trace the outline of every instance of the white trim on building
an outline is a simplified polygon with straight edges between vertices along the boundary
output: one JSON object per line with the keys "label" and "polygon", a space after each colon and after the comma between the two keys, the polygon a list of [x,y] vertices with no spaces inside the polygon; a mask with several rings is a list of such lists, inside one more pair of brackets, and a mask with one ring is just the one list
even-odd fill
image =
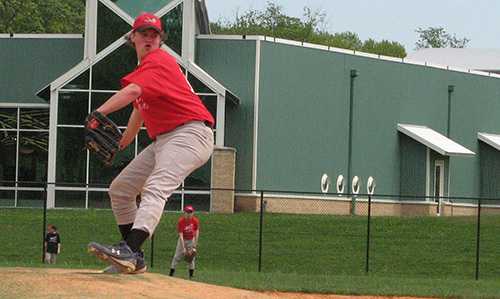
{"label": "white trim on building", "polygon": [[16,103],[14,102],[10,103],[8,102],[4,103],[0,102],[0,108],[48,108],[51,106],[47,103],[48,104],[38,103]]}
{"label": "white trim on building", "polygon": [[133,25],[134,19],[113,2],[109,0],[98,0],[109,9],[112,11],[126,22],[131,25]]}
{"label": "white trim on building", "polygon": [[183,3],[182,40],[182,50],[181,57],[186,61],[194,61],[195,57],[195,28],[196,24],[195,13],[195,7],[194,0],[184,0]]}
{"label": "white trim on building", "polygon": [[283,44],[300,47],[316,49],[326,51],[376,59],[398,63],[416,65],[420,65],[425,67],[443,69],[452,71],[496,78],[500,78],[500,75],[492,72],[486,71],[473,70],[472,68],[468,68],[453,66],[441,65],[436,63],[432,63],[405,58],[400,58],[357,51],[346,49],[325,46],[303,42],[265,36],[245,35],[198,35],[197,39],[226,40],[258,40]]}
{"label": "white trim on building", "polygon": [[98,0],[86,0],[85,27],[85,31],[84,52],[84,56],[83,54],[84,59],[91,59],[91,60],[95,57],[96,53],[97,37],[97,16]]}
{"label": "white trim on building", "polygon": [[261,45],[261,41],[256,39],[256,49],[255,64],[254,101],[254,108],[253,141],[253,147],[252,170],[252,190],[256,190],[257,185],[257,171],[258,147],[258,135],[259,113],[259,105],[260,85],[260,81]]}
{"label": "white trim on building", "polygon": [[500,151],[500,135],[496,134],[483,133],[479,132],[478,135],[478,139],[482,141],[496,149]]}
{"label": "white trim on building", "polygon": [[439,153],[439,154],[447,156],[471,156],[476,154],[459,144],[436,131],[432,129],[425,126],[412,125],[408,124],[398,124],[397,127],[398,131],[406,135]]}
{"label": "white trim on building", "polygon": [[51,103],[50,101],[49,124],[49,135],[48,158],[48,165],[47,182],[52,184],[47,185],[47,207],[51,208],[55,207],[55,185],[54,185],[56,177],[56,170],[57,136],[57,125],[58,103],[58,92],[55,90],[51,90],[50,95]]}
{"label": "white trim on building", "polygon": [[14,33],[10,34],[0,33],[0,38],[7,38],[28,39],[81,39],[84,37],[83,34],[45,34],[47,33],[41,34],[34,34]]}

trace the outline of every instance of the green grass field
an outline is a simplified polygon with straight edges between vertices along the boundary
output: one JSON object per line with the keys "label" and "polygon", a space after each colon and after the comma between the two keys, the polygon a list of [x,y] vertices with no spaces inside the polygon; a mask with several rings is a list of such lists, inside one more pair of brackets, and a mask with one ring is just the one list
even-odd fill
{"label": "green grass field", "polygon": [[[366,217],[357,217],[322,215],[300,215],[266,214],[264,220],[262,272],[258,273],[259,231],[259,215],[251,212],[231,215],[199,214],[202,225],[196,279],[204,282],[250,289],[296,291],[347,294],[402,295],[471,298],[500,298],[500,217],[484,216],[481,223],[480,280],[474,281],[476,252],[476,217],[426,217],[420,218],[376,217],[372,219],[372,229],[369,273],[365,274],[366,240]],[[90,241],[113,243],[120,238],[110,210],[49,210],[47,220],[58,227],[62,238],[62,252],[58,259],[57,267],[97,269],[105,265],[86,253],[86,244]],[[0,209],[0,245],[0,266],[19,266],[46,267],[41,263],[42,245],[42,211],[38,209]],[[166,213],[162,219],[154,238],[154,272],[167,273],[176,243],[175,223],[180,214]],[[149,262],[151,262],[151,243],[147,242],[145,249]],[[185,265],[181,264],[178,269],[179,276],[186,277]]]}

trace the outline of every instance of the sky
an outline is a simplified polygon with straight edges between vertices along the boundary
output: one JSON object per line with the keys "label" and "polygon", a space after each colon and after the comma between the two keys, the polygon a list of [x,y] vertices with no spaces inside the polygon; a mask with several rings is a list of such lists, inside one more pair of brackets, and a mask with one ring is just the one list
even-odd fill
{"label": "sky", "polygon": [[[273,0],[273,2],[283,7],[285,14],[296,17],[302,17],[304,7],[322,11],[326,13],[326,30],[332,33],[348,31],[357,33],[361,40],[372,38],[378,41],[384,39],[401,43],[409,53],[415,50],[415,44],[419,35],[414,31],[418,28],[443,27],[449,34],[455,34],[457,38],[469,38],[468,48],[500,48],[500,1],[496,0],[420,0],[416,1],[396,0]],[[244,12],[251,8],[261,10],[265,8],[268,0],[205,0],[210,20],[213,22],[219,20],[233,20],[237,12]]]}

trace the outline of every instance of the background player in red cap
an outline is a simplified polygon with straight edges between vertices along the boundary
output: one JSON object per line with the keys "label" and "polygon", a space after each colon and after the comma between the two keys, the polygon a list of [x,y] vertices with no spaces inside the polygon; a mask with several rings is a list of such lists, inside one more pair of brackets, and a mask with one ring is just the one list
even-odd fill
{"label": "background player in red cap", "polygon": [[[127,147],[134,139],[143,124],[153,142],[140,153],[112,182],[109,189],[112,209],[122,236],[122,241],[115,245],[104,245],[94,242],[89,243],[88,249],[99,258],[114,265],[122,273],[141,273],[147,269],[140,248],[147,238],[153,234],[162,215],[166,201],[190,173],[207,162],[213,151],[213,131],[214,119],[190,86],[175,59],[160,47],[164,33],[160,19],[153,14],[145,13],[137,16],[128,39],[136,52],[139,64],[135,70],[121,79],[122,89],[111,97],[96,110],[106,115],[133,103],[133,110],[130,116],[127,127],[120,142],[120,149]],[[142,200],[139,207],[136,206],[136,196],[141,193]]]}
{"label": "background player in red cap", "polygon": [[[172,276],[174,275],[177,264],[187,255],[189,251],[196,250],[196,247],[199,236],[199,230],[200,226],[198,218],[194,216],[194,209],[190,204],[184,208],[184,215],[179,218],[177,226],[177,230],[179,237],[177,243],[176,250],[173,258],[172,259],[170,271],[169,275]],[[188,263],[189,271],[189,276],[190,280],[193,277],[195,268],[195,257]]]}

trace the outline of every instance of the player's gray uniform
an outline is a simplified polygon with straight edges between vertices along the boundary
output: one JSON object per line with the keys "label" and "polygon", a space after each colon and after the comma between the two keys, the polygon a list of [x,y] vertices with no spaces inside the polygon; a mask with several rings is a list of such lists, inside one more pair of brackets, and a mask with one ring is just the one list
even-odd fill
{"label": "player's gray uniform", "polygon": [[[183,247],[181,243],[181,239],[179,237],[176,248],[176,251],[171,263],[171,269],[175,269],[177,265],[184,257]],[[184,240],[186,248],[186,250],[192,249],[194,244],[193,240]],[[194,270],[195,268],[195,261],[196,257],[195,256],[189,265],[189,270]]]}
{"label": "player's gray uniform", "polygon": [[[212,129],[199,121],[193,121],[179,127],[168,133],[159,135],[155,141],[147,147],[115,178],[110,187],[109,193],[112,207],[118,225],[133,223],[133,228],[153,234],[163,212],[166,201],[189,174],[207,162],[213,150],[214,142]],[[136,196],[142,191],[141,202],[138,210],[136,204]]]}
{"label": "player's gray uniform", "polygon": [[54,253],[45,252],[45,263],[50,264],[54,264],[56,263],[57,255],[58,254]]}

